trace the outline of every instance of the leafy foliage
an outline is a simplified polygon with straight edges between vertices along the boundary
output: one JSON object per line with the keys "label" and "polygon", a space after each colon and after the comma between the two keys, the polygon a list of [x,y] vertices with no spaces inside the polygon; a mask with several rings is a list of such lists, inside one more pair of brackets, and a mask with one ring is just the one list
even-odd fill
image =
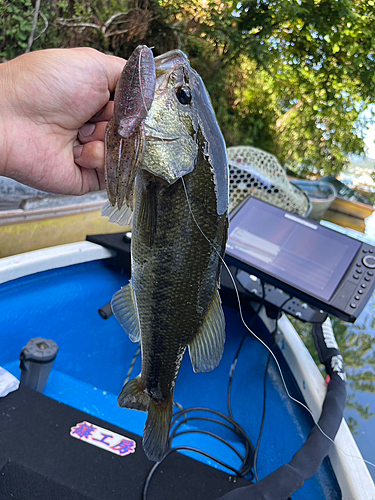
{"label": "leafy foliage", "polygon": [[25,51],[27,44],[27,40],[32,27],[33,7],[31,0],[20,0],[12,1],[4,0],[0,5],[0,57],[7,59],[13,58]]}
{"label": "leafy foliage", "polygon": [[[360,114],[375,98],[375,69],[373,27],[375,16],[375,1],[349,0],[246,0],[241,2],[210,0],[203,2],[196,0],[42,0],[41,10],[49,24],[42,36],[34,41],[33,50],[49,47],[91,46],[126,58],[139,43],[152,46],[156,55],[178,47],[187,53],[208,87],[224,134],[229,145],[254,145],[276,154],[281,161],[300,175],[330,173],[336,174],[346,166],[349,153],[362,153],[364,146],[358,121]],[[4,0],[0,7],[0,55],[7,60],[23,52],[32,26],[33,10],[32,0]],[[40,16],[36,32],[40,33],[45,23]]]}

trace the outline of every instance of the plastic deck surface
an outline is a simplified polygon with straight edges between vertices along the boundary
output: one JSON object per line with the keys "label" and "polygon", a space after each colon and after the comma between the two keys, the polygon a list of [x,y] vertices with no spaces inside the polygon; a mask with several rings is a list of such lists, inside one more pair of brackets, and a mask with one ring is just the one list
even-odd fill
{"label": "plastic deck surface", "polygon": [[[116,401],[137,347],[128,338],[114,317],[104,321],[96,311],[109,302],[113,294],[128,282],[129,276],[102,262],[90,262],[56,270],[47,271],[0,285],[0,315],[1,319],[0,350],[0,365],[19,377],[19,354],[30,338],[38,336],[54,340],[60,348],[44,393],[50,397],[142,436],[146,415],[142,412],[118,408]],[[305,410],[294,403],[287,397],[275,364],[272,359],[267,379],[266,415],[257,464],[258,476],[262,478],[289,461],[306,439],[313,424],[311,418]],[[208,407],[227,414],[227,389],[231,364],[245,331],[236,309],[224,307],[227,327],[225,352],[219,367],[211,373],[193,374],[188,353],[184,358],[175,391],[175,401],[184,407]],[[232,388],[232,409],[234,418],[245,430],[255,447],[259,436],[263,406],[263,381],[268,352],[257,340],[249,336],[245,342],[237,363]],[[293,495],[293,500],[340,499],[341,493],[327,459],[317,474]],[[175,439],[173,445],[187,445],[201,449],[238,468],[241,464],[236,455],[224,445],[206,435],[191,433]],[[191,421],[183,429],[208,429],[230,441],[242,451],[232,433],[214,424]],[[300,393],[284,361],[281,365],[290,393],[301,400]],[[258,335],[266,335],[264,326],[255,320],[252,326]],[[215,463],[196,454],[190,456],[220,469]],[[137,375],[142,367],[138,356],[132,375]],[[249,324],[252,318],[244,316]]]}

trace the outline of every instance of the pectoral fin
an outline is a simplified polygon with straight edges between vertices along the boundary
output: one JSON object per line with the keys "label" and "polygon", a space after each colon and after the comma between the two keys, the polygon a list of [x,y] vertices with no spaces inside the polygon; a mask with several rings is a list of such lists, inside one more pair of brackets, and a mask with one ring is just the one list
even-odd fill
{"label": "pectoral fin", "polygon": [[141,337],[138,316],[133,287],[130,280],[129,284],[122,288],[117,292],[114,295],[111,302],[111,307],[116,318],[127,334],[132,342],[139,342]]}
{"label": "pectoral fin", "polygon": [[225,319],[221,304],[221,299],[217,290],[214,295],[202,326],[197,335],[189,346],[189,352],[194,372],[208,372],[214,370],[221,360],[224,348],[225,336]]}

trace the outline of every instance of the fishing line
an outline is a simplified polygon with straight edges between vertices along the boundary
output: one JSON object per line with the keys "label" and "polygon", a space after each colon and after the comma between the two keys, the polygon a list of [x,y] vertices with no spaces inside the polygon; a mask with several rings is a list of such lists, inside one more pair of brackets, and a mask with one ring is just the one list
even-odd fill
{"label": "fishing line", "polygon": [[[217,254],[228,273],[230,277],[235,290],[239,308],[240,319],[245,327],[270,353],[274,359],[277,366],[286,392],[289,398],[299,404],[307,410],[311,415],[315,423],[314,416],[308,407],[298,400],[291,395],[286,385],[285,379],[278,361],[276,357],[272,351],[263,340],[258,337],[249,327],[245,321],[243,316],[241,303],[239,294],[238,289],[233,276],[229,268],[224,260],[207,236],[204,233],[200,227],[192,211],[185,183],[182,176],[181,179],[185,193],[190,213],[192,217],[194,222],[201,233],[206,240]],[[326,435],[322,429],[320,429],[324,436],[333,441],[328,435]]]}
{"label": "fishing line", "polygon": [[[279,363],[275,355],[265,342],[254,333],[244,320],[238,288],[234,278],[227,264],[214,245],[205,234],[198,223],[192,210],[185,182],[183,177],[180,178],[183,186],[188,207],[190,214],[199,231],[216,253],[222,262],[223,265],[227,271],[234,287],[239,309],[239,313],[241,321],[250,334],[265,347],[273,358],[276,364],[278,370],[286,393],[289,398],[307,411],[312,418],[315,425],[322,434],[325,437],[334,445],[341,450],[342,453],[348,457],[362,459],[367,464],[375,468],[375,464],[355,455],[348,454],[329,436],[325,433],[318,423],[310,409],[303,403],[291,395],[287,387],[285,379]],[[144,106],[147,109],[145,102],[141,82],[140,84],[140,88]],[[142,66],[139,59],[139,69]],[[164,142],[163,138],[160,139]]]}
{"label": "fishing line", "polygon": [[123,387],[129,380],[131,375],[137,358],[140,353],[141,349],[141,344],[139,341],[139,344],[131,362],[126,378],[124,382]]}
{"label": "fishing line", "polygon": [[321,433],[345,455],[352,458],[356,458],[364,460],[365,463],[375,468],[375,464],[366,460],[362,457],[348,454],[329,436],[325,433],[316,420],[311,410],[303,403],[291,395],[287,387],[286,382],[279,363],[275,355],[265,342],[260,338],[249,328],[244,319],[242,309],[238,288],[235,282],[235,280],[226,262],[200,227],[196,219],[192,210],[186,186],[183,177],[181,177],[182,184],[184,189],[189,211],[195,224],[202,235],[217,254],[228,273],[234,287],[237,299],[239,309],[239,313],[241,321],[245,327],[254,337],[257,340],[269,351],[275,362],[277,367],[285,390],[288,397],[307,411],[311,416],[315,425]]}

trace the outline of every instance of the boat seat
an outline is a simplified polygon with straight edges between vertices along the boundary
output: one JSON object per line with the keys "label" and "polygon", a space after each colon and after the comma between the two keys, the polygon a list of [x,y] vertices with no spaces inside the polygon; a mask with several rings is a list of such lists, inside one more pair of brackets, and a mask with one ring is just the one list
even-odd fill
{"label": "boat seat", "polygon": [[[0,426],[0,498],[16,498],[20,500],[50,500],[54,498],[60,500],[139,500],[142,496],[142,490],[147,476],[154,463],[149,461],[142,450],[141,437],[66,405],[62,404],[24,386],[20,386],[18,390],[1,399]],[[182,500],[206,500],[215,499],[234,488],[250,484],[246,481],[238,478],[236,483],[229,480],[227,474],[179,453],[173,453],[158,468],[151,481],[148,496],[154,500],[165,500],[178,498]],[[126,456],[115,455],[70,436],[70,428],[84,420],[134,440],[137,444],[136,451]]]}

